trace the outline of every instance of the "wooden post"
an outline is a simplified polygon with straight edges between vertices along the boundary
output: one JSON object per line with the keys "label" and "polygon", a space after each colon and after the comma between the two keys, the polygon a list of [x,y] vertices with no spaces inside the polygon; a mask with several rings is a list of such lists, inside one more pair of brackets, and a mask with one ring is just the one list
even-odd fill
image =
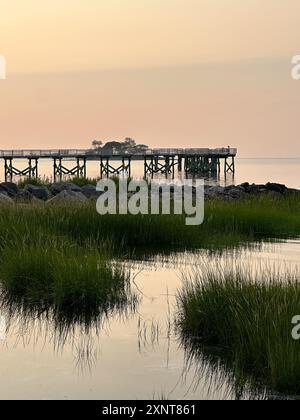
{"label": "wooden post", "polygon": [[36,170],[35,171],[36,179],[38,179],[38,163],[39,161],[37,157],[35,161],[36,169],[35,167]]}
{"label": "wooden post", "polygon": [[84,176],[85,180],[87,176],[87,160],[88,159],[84,158]]}
{"label": "wooden post", "polygon": [[102,178],[103,174],[103,162],[102,157],[101,155],[100,162],[100,178]]}
{"label": "wooden post", "polygon": [[62,159],[60,156],[59,161],[59,172],[60,182],[62,179]]}
{"label": "wooden post", "polygon": [[8,171],[8,167],[7,160],[8,159],[4,158],[4,163],[5,177],[5,182],[7,182]]}
{"label": "wooden post", "polygon": [[178,156],[178,171],[181,172],[182,170],[182,157],[180,156]]}
{"label": "wooden post", "polygon": [[128,176],[131,177],[131,155],[129,158],[129,165]]}

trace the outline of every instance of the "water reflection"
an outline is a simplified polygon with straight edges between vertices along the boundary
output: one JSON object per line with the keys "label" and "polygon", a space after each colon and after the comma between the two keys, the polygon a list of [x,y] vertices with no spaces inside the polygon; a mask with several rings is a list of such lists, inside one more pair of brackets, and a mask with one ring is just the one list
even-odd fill
{"label": "water reflection", "polygon": [[5,336],[13,339],[13,348],[22,345],[27,348],[30,344],[35,348],[38,344],[42,349],[51,345],[54,353],[62,354],[66,346],[71,347],[74,358],[74,364],[77,370],[82,372],[91,371],[97,361],[99,342],[102,333],[109,334],[110,323],[112,319],[116,319],[120,322],[125,322],[136,313],[141,298],[136,291],[132,290],[130,284],[112,295],[108,294],[106,302],[100,305],[83,309],[75,306],[59,307],[52,302],[42,301],[38,303],[33,303],[25,299],[2,290],[0,294],[0,307],[1,315],[5,321]]}
{"label": "water reflection", "polygon": [[[214,330],[222,335],[222,321],[229,334],[235,327],[234,322],[238,323],[239,313],[245,309],[241,303],[243,299],[247,302],[247,294],[243,293],[242,300],[236,302],[233,293],[227,301],[222,295],[218,305],[218,291],[202,296],[202,301],[208,300],[213,308],[210,314],[216,324],[215,329],[212,322],[207,331],[201,323],[197,324],[202,309],[205,314],[205,304],[197,306],[197,292],[190,291],[190,305],[187,309],[187,301],[178,295],[178,310],[175,316],[175,332],[180,347],[184,353],[184,376],[193,375],[190,387],[195,391],[205,383],[209,393],[214,394],[221,390],[225,399],[233,398],[237,400],[244,399],[298,399],[298,397],[276,393],[273,389],[296,389],[297,381],[293,385],[293,378],[291,374],[288,388],[276,387],[280,382],[281,377],[285,378],[289,368],[289,362],[284,363],[284,369],[272,370],[271,375],[268,371],[272,358],[267,345],[266,368],[263,372],[254,369],[254,363],[249,355],[247,343],[247,327],[235,343],[244,342],[237,358],[234,347],[230,347],[234,340],[234,335],[223,345],[215,346],[204,344],[206,333],[212,338],[206,342],[218,343],[213,334]],[[290,262],[284,260],[291,245],[299,245],[299,241],[287,241],[281,248],[281,255],[279,245],[263,245],[264,254],[258,253],[248,253],[244,250],[230,259],[228,254],[219,256],[209,262],[204,256],[193,266],[185,276],[188,282],[183,286],[183,290],[187,290],[191,281],[199,282],[199,297],[201,288],[201,282],[211,281],[215,278],[219,279],[220,283],[226,278],[236,279],[240,277],[240,284],[249,284],[252,280],[262,284],[279,281],[282,285],[296,284],[299,273],[299,248],[295,248],[295,255],[289,254]],[[256,340],[253,348],[264,353],[264,347],[260,345],[265,339],[266,343],[277,340],[278,348],[284,348],[283,355],[292,359],[291,366],[296,367],[296,362],[292,357],[292,347],[298,345],[289,337],[289,315],[286,316],[287,310],[287,296],[296,295],[296,289],[292,290],[290,295],[285,294],[285,289],[279,287],[282,293],[274,305],[281,315],[276,318],[272,309],[268,312],[263,305],[260,313],[255,306],[249,307],[249,325],[258,324],[258,331],[263,332],[264,328],[262,321],[264,314],[260,320],[259,313],[265,314],[273,327],[265,327],[267,338],[261,337],[261,341]],[[222,311],[226,306],[235,308],[228,317],[225,313],[222,319],[219,315],[214,318],[214,304]],[[216,271],[216,277],[205,275],[211,270]],[[186,315],[186,324],[182,323],[182,313]],[[196,331],[203,331],[203,337],[198,337]],[[271,306],[272,293],[267,301]],[[293,306],[289,306],[292,314],[294,313]],[[237,331],[243,332],[242,328],[237,327]],[[251,313],[257,314],[251,319]],[[239,274],[236,278],[234,269]],[[247,323],[246,317],[242,318]],[[232,316],[234,320],[231,325]]]}
{"label": "water reflection", "polygon": [[192,380],[189,387],[195,392],[205,384],[208,395],[214,395],[219,392],[222,394],[222,399],[249,400],[299,400],[300,397],[295,395],[287,395],[278,393],[264,385],[259,385],[259,381],[248,372],[239,372],[231,359],[224,354],[224,352],[217,348],[203,346],[196,337],[187,337],[182,335],[179,337],[180,347],[184,349],[185,355],[185,364],[183,374],[184,377],[192,373]]}
{"label": "water reflection", "polygon": [[188,337],[183,335],[178,332],[180,345],[184,350],[185,356],[185,365],[183,375],[187,375],[193,371],[193,380],[189,386],[195,390],[205,382],[209,394],[222,391],[223,399],[248,400],[262,400],[280,398],[263,386],[260,387],[255,385],[250,375],[244,375],[234,369],[236,368],[228,356],[228,359],[221,350],[217,348],[203,346],[196,337]]}
{"label": "water reflection", "polygon": [[[278,265],[285,262],[291,266],[300,262],[300,241],[288,241],[280,244],[261,244],[257,247],[214,252],[209,251],[185,252],[160,256],[156,254],[148,257],[147,261],[128,261],[125,265],[131,269],[131,293],[139,296],[138,302],[129,300],[128,304],[104,313],[100,310],[92,316],[84,317],[80,314],[55,313],[54,308],[46,308],[41,304],[35,308],[21,301],[1,299],[0,311],[7,321],[7,338],[4,342],[0,341],[0,398],[25,398],[134,399],[150,399],[163,396],[169,399],[229,399],[253,397],[253,390],[246,386],[241,390],[231,366],[223,367],[224,361],[218,352],[199,348],[193,353],[187,343],[179,341],[173,323],[176,307],[175,294],[182,286],[182,274],[192,267],[203,264],[203,259],[211,263],[217,258],[238,258],[252,265],[267,260]],[[264,390],[258,390],[257,398],[278,398]]]}

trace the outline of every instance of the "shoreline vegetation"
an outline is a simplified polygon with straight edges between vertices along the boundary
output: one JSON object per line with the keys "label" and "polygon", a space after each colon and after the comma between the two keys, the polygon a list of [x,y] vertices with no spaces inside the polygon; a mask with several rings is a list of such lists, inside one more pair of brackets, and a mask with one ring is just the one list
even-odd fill
{"label": "shoreline vegetation", "polygon": [[292,318],[299,312],[300,302],[300,274],[298,270],[281,273],[270,267],[254,270],[244,265],[231,263],[224,267],[215,262],[211,265],[195,270],[185,277],[185,283],[177,295],[178,312],[176,318],[177,329],[188,360],[201,364],[208,361],[219,366],[225,375],[230,378],[234,389],[252,391],[256,395],[266,389],[271,398],[275,391],[287,395],[300,395],[300,342],[292,339]]}
{"label": "shoreline vegetation", "polygon": [[[30,236],[30,243],[34,243],[36,236],[52,239],[66,237],[81,247],[91,243],[95,249],[103,248],[103,244],[109,244],[109,248],[124,254],[133,253],[134,251],[156,249],[192,249],[198,248],[217,249],[225,247],[233,247],[251,242],[272,241],[300,237],[300,192],[288,188],[279,184],[267,184],[263,186],[246,185],[235,187],[211,187],[206,192],[204,224],[197,226],[185,226],[185,215],[108,215],[99,215],[96,210],[97,193],[94,185],[90,184],[80,187],[81,179],[74,179],[76,183],[66,182],[43,185],[22,184],[22,187],[11,183],[0,183],[0,239],[4,244],[7,238],[13,238],[17,241]],[[239,198],[229,198],[228,192],[239,190]],[[1,201],[1,196],[6,198]],[[6,193],[1,192],[5,189]]]}
{"label": "shoreline vegetation", "polygon": [[111,313],[127,314],[135,312],[140,296],[134,291],[130,271],[124,268],[124,263],[132,258],[145,260],[149,256],[185,250],[212,250],[211,264],[193,275],[177,295],[178,312],[176,322],[187,357],[204,362],[208,359],[213,366],[214,350],[205,356],[207,347],[216,349],[222,356],[217,365],[232,373],[236,386],[241,388],[266,386],[273,390],[288,393],[300,393],[300,361],[299,342],[292,342],[290,323],[293,316],[299,313],[300,301],[299,274],[287,273],[284,277],[271,271],[253,272],[242,269],[221,269],[216,263],[218,254],[227,248],[236,249],[245,246],[255,246],[261,243],[300,237],[300,192],[279,184],[258,185],[245,183],[239,186],[221,187],[205,187],[205,216],[203,225],[185,226],[185,215],[99,215],[96,210],[96,200],[99,195],[96,189],[97,180],[83,180],[79,178],[69,182],[53,183],[38,179],[35,184],[22,181],[18,184],[0,183],[0,308],[30,316],[51,314],[57,326],[64,331],[77,325],[89,326],[98,319],[108,318]]}
{"label": "shoreline vegetation", "polygon": [[73,313],[89,315],[100,314],[108,314],[127,305],[132,306],[137,302],[137,297],[131,292],[130,283],[130,272],[124,269],[120,263],[113,261],[96,251],[77,247],[66,241],[61,241],[61,248],[57,247],[57,241],[51,248],[49,243],[41,240],[40,244],[29,245],[24,242],[14,246],[7,244],[3,248],[1,257],[0,276],[3,288],[2,297],[8,298],[7,290],[11,296],[33,306],[40,305],[45,308],[51,308],[60,313]]}

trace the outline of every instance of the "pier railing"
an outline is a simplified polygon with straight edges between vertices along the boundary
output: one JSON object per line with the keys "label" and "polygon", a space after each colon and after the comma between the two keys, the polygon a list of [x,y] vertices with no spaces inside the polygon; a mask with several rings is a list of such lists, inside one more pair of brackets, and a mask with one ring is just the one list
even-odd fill
{"label": "pier railing", "polygon": [[35,158],[70,157],[85,157],[118,156],[125,156],[127,155],[139,157],[150,155],[167,156],[165,155],[174,156],[189,156],[193,155],[204,156],[236,156],[237,152],[237,148],[219,148],[215,149],[203,148],[161,148],[153,149],[147,149],[146,151],[134,152],[127,152],[121,153],[118,151],[105,151],[94,149],[71,149],[27,150],[0,150],[0,158],[12,157],[13,158]]}

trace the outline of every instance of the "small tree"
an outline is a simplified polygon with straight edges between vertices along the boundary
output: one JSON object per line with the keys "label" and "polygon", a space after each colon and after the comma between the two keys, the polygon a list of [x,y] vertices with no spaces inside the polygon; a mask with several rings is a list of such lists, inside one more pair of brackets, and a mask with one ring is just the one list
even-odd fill
{"label": "small tree", "polygon": [[123,148],[126,150],[130,150],[135,148],[136,146],[136,142],[132,138],[126,137],[123,143]]}
{"label": "small tree", "polygon": [[130,153],[134,154],[135,153],[144,153],[147,149],[148,151],[148,146],[143,144],[136,144],[135,140],[129,137],[126,137],[124,141],[121,142],[117,141],[109,141],[104,144],[101,141],[95,140],[92,143],[94,150],[101,150],[102,153],[120,153],[118,154]]}
{"label": "small tree", "polygon": [[92,145],[93,148],[96,149],[101,149],[102,143],[103,145],[102,141],[97,140],[93,140]]}

